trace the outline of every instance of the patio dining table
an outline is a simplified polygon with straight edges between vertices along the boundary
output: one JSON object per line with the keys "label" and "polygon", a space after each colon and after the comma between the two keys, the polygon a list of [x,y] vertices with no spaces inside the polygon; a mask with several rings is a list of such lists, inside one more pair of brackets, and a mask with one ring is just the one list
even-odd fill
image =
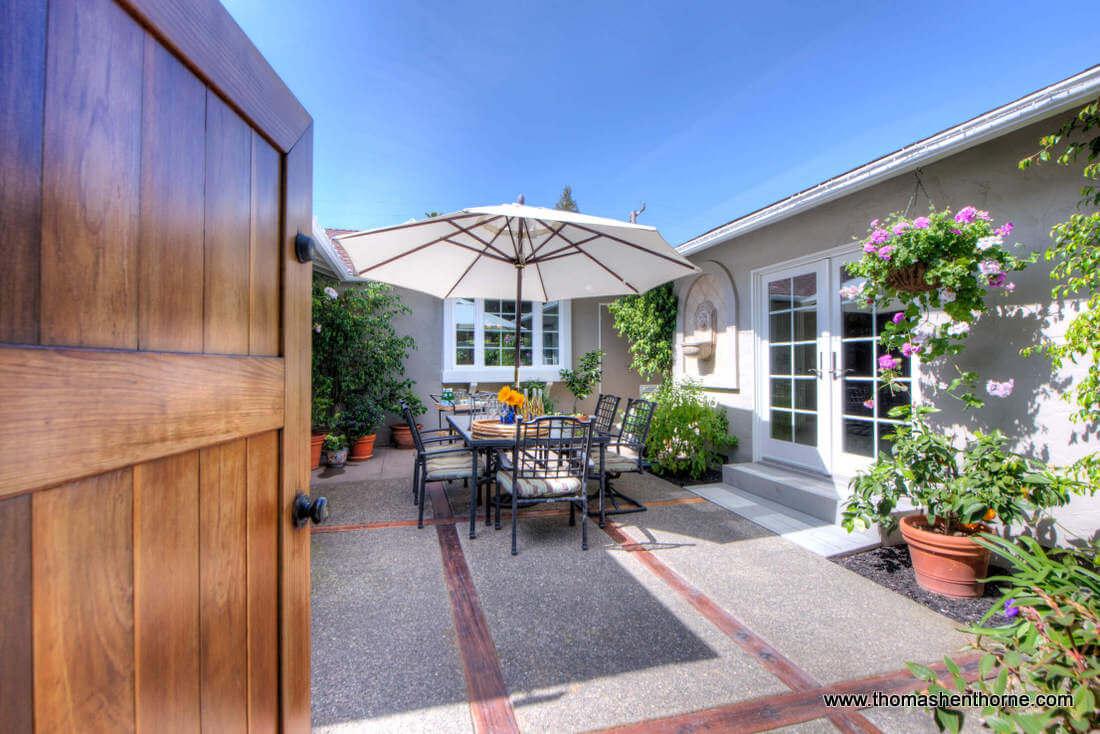
{"label": "patio dining table", "polygon": [[[493,455],[499,451],[513,448],[515,444],[515,435],[486,437],[475,436],[472,427],[473,415],[468,413],[462,414],[446,414],[446,419],[452,429],[460,435],[473,454],[472,465],[469,538],[476,538],[477,499],[480,495],[480,483],[493,481],[495,475],[492,465]],[[599,445],[599,471],[600,483],[598,504],[600,518],[599,523],[602,528],[605,522],[604,501],[606,482],[605,462],[606,448],[611,439],[611,434],[598,430],[593,432],[592,442]],[[486,466],[488,477],[479,478],[480,456],[484,454],[487,458]],[[491,522],[489,496],[486,492],[486,526]]]}

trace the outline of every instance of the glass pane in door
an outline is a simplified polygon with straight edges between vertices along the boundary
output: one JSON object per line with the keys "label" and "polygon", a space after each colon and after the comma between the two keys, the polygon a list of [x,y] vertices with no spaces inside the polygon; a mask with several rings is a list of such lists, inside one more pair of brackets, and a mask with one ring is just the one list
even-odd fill
{"label": "glass pane in door", "polygon": [[[902,361],[902,379],[896,381],[896,388],[893,392],[877,378],[877,363],[881,353],[877,336],[901,306],[880,311],[875,304],[846,300],[841,296],[841,326],[840,365],[842,374],[840,406],[841,410],[842,452],[871,458],[881,451],[890,451],[890,442],[884,439],[885,435],[892,433],[898,422],[888,416],[889,409],[899,405],[908,405],[911,401],[911,359],[893,355]],[[841,287],[862,284],[863,279],[849,272],[846,266],[840,269]]]}
{"label": "glass pane in door", "polygon": [[818,330],[818,286],[816,273],[807,273],[792,277],[783,277],[768,282],[769,368],[769,395],[771,402],[771,439],[811,446],[818,445],[817,377],[813,372],[820,368],[817,342]]}

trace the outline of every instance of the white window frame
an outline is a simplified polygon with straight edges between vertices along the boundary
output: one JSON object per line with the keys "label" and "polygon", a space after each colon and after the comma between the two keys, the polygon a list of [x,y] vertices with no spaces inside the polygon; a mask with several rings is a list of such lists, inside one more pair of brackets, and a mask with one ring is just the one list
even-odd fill
{"label": "white window frame", "polygon": [[[455,330],[454,307],[457,299],[444,299],[442,371],[441,382],[449,383],[478,382],[482,383],[511,382],[514,376],[514,366],[484,366],[484,298],[473,299],[475,307],[475,328],[474,351],[475,363],[471,365],[455,365]],[[549,365],[542,364],[542,310],[537,302],[532,305],[532,351],[538,362],[530,366],[520,366],[520,379],[534,379],[552,382],[560,381],[560,369],[572,367],[571,336],[571,300],[560,300],[559,305],[559,364]]]}

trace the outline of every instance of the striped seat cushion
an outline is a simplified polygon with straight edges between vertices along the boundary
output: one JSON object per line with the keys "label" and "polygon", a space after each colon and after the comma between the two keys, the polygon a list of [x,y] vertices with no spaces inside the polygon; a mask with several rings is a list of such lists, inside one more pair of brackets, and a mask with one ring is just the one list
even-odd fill
{"label": "striped seat cushion", "polygon": [[427,480],[441,480],[463,478],[470,478],[472,474],[472,458],[470,453],[454,453],[426,458]]}
{"label": "striped seat cushion", "polygon": [[[609,446],[606,450],[604,461],[605,472],[622,472],[637,471],[639,466],[638,455],[635,450],[625,447]],[[598,470],[599,466],[599,447],[594,447],[590,454],[590,464],[591,468]]]}
{"label": "striped seat cushion", "polygon": [[[522,477],[518,479],[515,494],[517,498],[539,498],[578,495],[582,492],[582,480],[576,477],[544,478]],[[501,471],[496,474],[496,480],[503,492],[513,494],[512,473]]]}

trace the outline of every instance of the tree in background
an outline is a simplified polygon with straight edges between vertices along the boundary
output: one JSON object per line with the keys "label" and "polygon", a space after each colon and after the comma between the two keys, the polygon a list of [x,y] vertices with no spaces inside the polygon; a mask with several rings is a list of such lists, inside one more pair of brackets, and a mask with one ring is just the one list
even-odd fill
{"label": "tree in background", "polygon": [[564,211],[579,212],[579,209],[575,200],[573,199],[571,186],[567,185],[563,188],[561,196],[555,205],[555,209]]}

